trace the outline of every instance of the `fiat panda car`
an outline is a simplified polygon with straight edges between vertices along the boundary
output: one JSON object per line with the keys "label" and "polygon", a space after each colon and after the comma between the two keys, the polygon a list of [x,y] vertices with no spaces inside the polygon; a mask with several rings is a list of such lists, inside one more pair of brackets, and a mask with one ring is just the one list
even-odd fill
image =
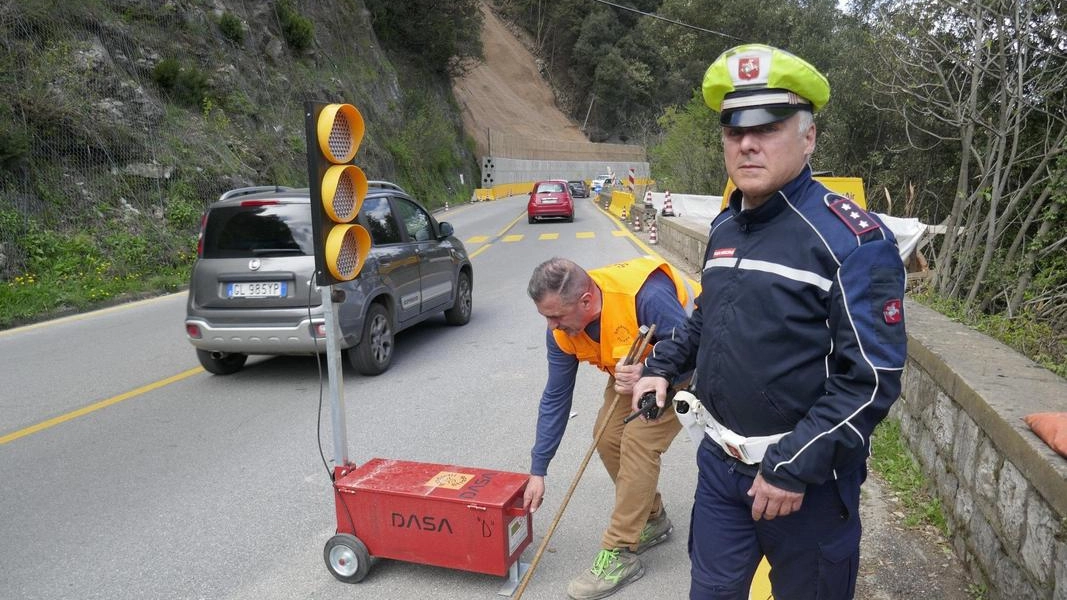
{"label": "fiat panda car", "polygon": [[[325,323],[320,289],[314,282],[315,265],[309,189],[271,186],[235,189],[223,194],[202,216],[197,259],[192,270],[184,328],[202,366],[211,373],[223,375],[239,372],[250,355],[311,354],[325,352]],[[393,358],[395,333],[442,312],[449,325],[464,325],[471,319],[473,275],[468,254],[449,223],[440,221],[397,185],[375,181],[371,183],[357,220],[371,234],[372,246],[365,263],[355,280],[332,286],[344,296],[337,307],[341,346],[352,366],[361,374],[376,375],[388,370]]]}

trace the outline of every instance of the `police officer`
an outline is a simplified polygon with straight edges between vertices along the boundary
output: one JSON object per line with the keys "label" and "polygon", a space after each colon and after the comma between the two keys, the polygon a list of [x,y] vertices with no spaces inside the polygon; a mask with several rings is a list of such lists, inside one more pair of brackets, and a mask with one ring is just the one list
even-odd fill
{"label": "police officer", "polygon": [[669,378],[693,368],[697,418],[705,433],[696,455],[699,472],[690,533],[691,599],[747,599],[750,582],[763,554],[768,558],[773,595],[783,599],[847,599],[854,594],[859,555],[860,523],[858,506],[872,431],[899,395],[906,345],[902,302],[906,275],[892,234],[877,218],[813,180],[809,160],[817,141],[813,115],[829,101],[827,79],[809,63],[780,49],[748,43],[728,50],[714,61],[705,73],[702,93],[709,107],[719,112],[726,169],[737,188],[711,226],[701,279],[703,290],[682,334],[657,344],[633,390],[633,399],[653,389],[662,407]]}

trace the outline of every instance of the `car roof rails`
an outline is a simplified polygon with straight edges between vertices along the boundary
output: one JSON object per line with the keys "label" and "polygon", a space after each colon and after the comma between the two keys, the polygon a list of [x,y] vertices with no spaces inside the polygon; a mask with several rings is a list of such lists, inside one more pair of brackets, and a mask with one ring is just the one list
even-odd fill
{"label": "car roof rails", "polygon": [[368,186],[371,187],[387,188],[402,192],[406,194],[408,192],[396,184],[388,181],[378,180],[368,180]]}
{"label": "car roof rails", "polygon": [[227,191],[220,196],[219,201],[221,201],[240,196],[264,193],[277,193],[291,191],[295,188],[273,185],[275,186],[256,186],[239,188]]}

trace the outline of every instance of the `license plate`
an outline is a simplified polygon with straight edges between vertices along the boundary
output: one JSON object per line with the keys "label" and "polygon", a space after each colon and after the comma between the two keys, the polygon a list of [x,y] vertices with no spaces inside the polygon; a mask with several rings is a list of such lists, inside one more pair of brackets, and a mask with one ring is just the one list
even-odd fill
{"label": "license plate", "polygon": [[287,295],[287,282],[236,282],[228,283],[226,287],[228,298],[274,297],[283,297]]}
{"label": "license plate", "polygon": [[543,204],[556,204],[558,201],[558,199],[552,198],[545,198],[547,199],[542,199],[540,202]]}

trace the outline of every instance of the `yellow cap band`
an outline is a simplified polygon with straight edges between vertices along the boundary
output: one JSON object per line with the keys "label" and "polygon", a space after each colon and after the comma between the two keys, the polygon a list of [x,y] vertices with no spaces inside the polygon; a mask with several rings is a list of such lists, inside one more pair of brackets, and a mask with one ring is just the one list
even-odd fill
{"label": "yellow cap band", "polygon": [[[715,111],[738,110],[767,106],[809,106],[814,111],[820,110],[829,100],[830,90],[828,81],[815,67],[797,56],[777,48],[761,44],[745,44],[730,49],[722,53],[708,68],[703,79],[702,91],[706,104]],[[724,104],[727,95],[745,92],[746,99],[738,105]],[[761,90],[774,90],[780,93],[764,95]],[[790,92],[801,98],[787,96],[781,92]]]}

